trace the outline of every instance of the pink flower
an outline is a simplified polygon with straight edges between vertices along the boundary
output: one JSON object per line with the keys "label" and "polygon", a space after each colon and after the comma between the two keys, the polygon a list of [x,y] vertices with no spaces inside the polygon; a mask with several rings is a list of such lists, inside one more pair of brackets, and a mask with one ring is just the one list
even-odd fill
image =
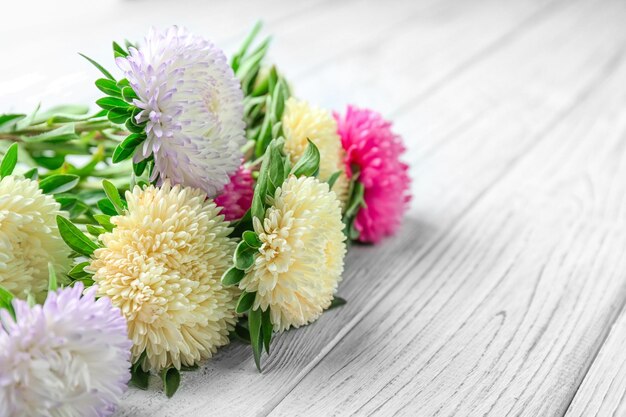
{"label": "pink flower", "polygon": [[360,232],[359,241],[377,243],[384,237],[395,233],[399,227],[410,200],[410,179],[408,175],[408,165],[400,161],[400,157],[405,150],[402,138],[391,131],[391,122],[384,120],[379,113],[349,105],[345,117],[334,114],[338,124],[338,132],[341,138],[343,147],[346,152],[346,173],[352,178],[352,166],[358,166],[360,173],[357,180],[364,185],[364,199],[367,206],[360,209],[353,225]]}
{"label": "pink flower", "polygon": [[229,221],[240,219],[250,207],[252,202],[254,189],[254,182],[252,176],[251,171],[241,166],[230,178],[230,182],[225,186],[221,194],[215,198],[215,203],[219,206],[223,207],[222,213],[225,215],[225,219]]}

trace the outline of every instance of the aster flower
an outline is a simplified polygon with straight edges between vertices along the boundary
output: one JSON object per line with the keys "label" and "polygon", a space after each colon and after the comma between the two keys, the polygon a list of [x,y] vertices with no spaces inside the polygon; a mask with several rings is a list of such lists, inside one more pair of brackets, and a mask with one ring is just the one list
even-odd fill
{"label": "aster flower", "polygon": [[272,324],[275,332],[301,326],[316,320],[330,304],[341,277],[346,249],[340,204],[334,193],[329,191],[328,185],[312,177],[300,177],[290,176],[275,193],[272,206],[268,208],[264,221],[254,218],[254,229],[262,245],[254,256],[254,263],[239,284],[239,288],[250,293],[257,292],[252,309],[270,310]]}
{"label": "aster flower", "polygon": [[36,181],[16,176],[6,176],[0,180],[0,285],[20,297],[25,297],[29,292],[41,299],[47,287],[48,279],[48,262],[52,263],[56,270],[63,270],[68,262],[69,251],[59,234],[55,217],[62,214],[59,203],[52,197],[41,192]]}
{"label": "aster flower", "polygon": [[360,209],[354,221],[354,226],[359,233],[359,240],[363,242],[378,242],[385,236],[395,233],[399,226],[410,201],[410,179],[408,175],[408,166],[399,159],[405,150],[401,137],[393,133],[390,122],[383,119],[381,115],[373,111],[349,106],[344,117],[335,114],[343,147],[346,152],[346,169],[350,178],[353,173],[351,167],[356,166],[359,170],[358,181],[363,185],[365,206]]}
{"label": "aster flower", "polygon": [[342,172],[333,185],[333,189],[342,203],[346,201],[348,189],[348,180],[345,173],[344,162],[345,153],[342,147],[341,140],[337,132],[337,124],[330,113],[324,110],[293,98],[289,98],[286,102],[282,121],[285,140],[284,150],[290,157],[293,164],[303,156],[309,140],[313,141],[320,152],[319,179],[327,182],[335,172]]}
{"label": "aster flower", "polygon": [[61,289],[56,292],[50,292],[44,304],[31,307],[24,301],[14,299],[15,320],[4,310],[0,311],[0,370],[0,415],[8,417],[37,416],[50,416],[83,417],[112,415],[130,377],[129,369],[130,343],[127,336],[126,323],[118,309],[113,307],[107,298],[95,299],[96,287],[90,287],[82,297],[83,287],[79,282],[73,287]]}
{"label": "aster flower", "polygon": [[243,117],[243,95],[239,81],[235,76],[223,52],[212,43],[185,30],[174,26],[163,32],[151,30],[140,48],[129,47],[128,56],[117,57],[116,62],[123,71],[137,97],[131,103],[142,111],[134,115],[134,122],[145,127],[146,140],[136,148],[134,162],[139,162],[150,157],[154,158],[153,180],[158,175],[161,181],[168,179],[173,183],[202,189],[210,197],[217,195],[228,182],[230,177],[239,167],[242,156],[240,149],[246,141]]}
{"label": "aster flower", "polygon": [[221,194],[215,198],[215,203],[222,208],[222,213],[227,221],[239,219],[244,216],[247,210],[250,208],[254,192],[254,182],[251,171],[245,167],[241,166],[238,171],[231,175],[229,183],[224,188]]}
{"label": "aster flower", "polygon": [[165,368],[197,365],[199,361],[211,357],[217,348],[229,342],[228,334],[237,319],[234,311],[237,294],[231,289],[222,287],[220,277],[230,265],[235,244],[228,236],[231,230],[214,202],[206,199],[206,194],[202,190],[177,186],[172,187],[167,180],[160,189],[150,186],[144,189],[137,187],[125,194],[129,209],[124,215],[111,217],[111,221],[116,227],[110,232],[99,236],[104,247],[94,252],[90,270],[94,272],[93,279],[99,286],[98,295],[109,297],[114,305],[120,308],[128,323],[128,332],[133,344],[131,351],[133,364],[144,354],[141,365],[144,370],[157,372]]}

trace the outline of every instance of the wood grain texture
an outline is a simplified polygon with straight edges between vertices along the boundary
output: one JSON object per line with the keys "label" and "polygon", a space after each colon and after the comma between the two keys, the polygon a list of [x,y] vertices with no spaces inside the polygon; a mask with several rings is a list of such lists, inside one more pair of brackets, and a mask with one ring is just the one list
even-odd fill
{"label": "wood grain texture", "polygon": [[[349,253],[339,294],[350,302],[345,306],[327,313],[315,324],[277,337],[263,375],[256,374],[249,347],[233,343],[196,372],[184,373],[180,390],[171,401],[164,396],[155,377],[150,391],[130,390],[116,416],[298,415],[525,416],[563,416],[571,401],[570,416],[624,414],[620,401],[626,389],[623,347],[626,319],[615,320],[626,301],[626,278],[621,253],[626,244],[625,214],[626,170],[626,67],[624,62],[626,6],[622,0],[517,0],[509,3],[496,0],[396,0],[381,2],[368,0],[285,2],[280,0],[212,2],[193,0],[177,3],[136,1],[101,2],[84,9],[74,0],[40,5],[42,12],[29,19],[10,19],[0,30],[0,51],[16,58],[3,63],[0,91],[1,110],[28,111],[37,101],[53,104],[69,101],[90,102],[99,95],[92,86],[94,71],[72,52],[85,51],[104,63],[112,62],[108,49],[111,38],[139,38],[150,25],[184,24],[197,33],[211,36],[228,51],[233,51],[254,21],[261,18],[274,38],[270,56],[292,81],[297,95],[327,108],[341,109],[347,102],[371,107],[394,119],[396,129],[407,142],[415,198],[401,234],[376,247],[356,246]],[[16,6],[25,17],[32,3],[27,1]],[[65,13],[52,20],[47,15],[60,7]],[[600,348],[615,321],[606,346]]]}
{"label": "wood grain texture", "polygon": [[[389,293],[374,297],[372,310],[365,309],[360,321],[269,415],[282,416],[297,410],[303,415],[379,415],[562,416],[626,298],[626,280],[621,249],[626,243],[624,220],[625,171],[624,130],[626,124],[623,50],[625,39],[619,28],[625,16],[624,5],[617,2],[599,4],[581,3],[568,5],[558,16],[523,34],[502,52],[444,88],[423,106],[455,99],[478,112],[477,100],[489,100],[500,108],[487,114],[488,119],[458,132],[434,152],[427,151],[426,165],[419,169],[415,208],[421,223],[408,224],[404,235],[397,238],[399,266],[388,257],[377,271],[397,286]],[[456,187],[470,188],[486,179],[493,168],[501,172],[487,190],[457,216],[450,216],[450,206],[460,206],[447,198],[453,185],[432,183],[438,175],[463,182]],[[487,66],[506,76],[484,85]],[[410,252],[415,238],[427,240],[422,252]],[[423,238],[439,224],[444,229]],[[469,97],[480,84],[480,97]],[[559,87],[569,85],[566,99]],[[517,157],[509,148],[519,146]],[[484,155],[499,155],[490,162]],[[542,124],[540,115],[551,117]],[[528,107],[521,102],[526,93]],[[483,172],[472,172],[473,164]]]}
{"label": "wood grain texture", "polygon": [[584,379],[575,396],[567,412],[565,417],[618,417],[626,415],[626,355],[623,350],[626,345],[626,311],[622,310],[621,314],[614,324],[609,335]]}

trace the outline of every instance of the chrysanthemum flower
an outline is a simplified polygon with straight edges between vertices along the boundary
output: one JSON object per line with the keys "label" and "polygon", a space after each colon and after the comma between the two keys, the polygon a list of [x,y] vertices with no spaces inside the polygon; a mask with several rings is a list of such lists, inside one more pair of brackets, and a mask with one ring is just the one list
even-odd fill
{"label": "chrysanthemum flower", "polygon": [[153,175],[159,175],[161,180],[169,179],[173,183],[202,189],[212,198],[229,182],[229,176],[238,169],[242,156],[240,149],[245,142],[243,114],[243,96],[239,81],[235,76],[223,52],[212,43],[181,28],[172,27],[164,32],[150,31],[140,49],[129,48],[130,56],[117,58],[116,63],[123,70],[138,98],[132,103],[143,110],[135,117],[138,123],[147,122],[146,129],[147,139],[138,148],[134,156],[135,163],[154,154],[155,168]]}
{"label": "chrysanthemum flower", "polygon": [[220,209],[200,189],[173,187],[166,181],[160,189],[153,186],[143,189],[136,187],[126,194],[128,213],[112,217],[111,221],[116,227],[112,232],[99,235],[104,247],[96,250],[90,268],[95,274],[92,279],[99,285],[99,295],[110,297],[114,305],[120,308],[128,323],[129,336],[133,343],[132,356],[133,363],[146,351],[143,369],[157,372],[166,367],[192,366],[212,355],[218,347],[229,343],[228,335],[236,320],[235,307],[237,294],[221,285],[221,276],[230,265],[235,244],[228,236],[231,230],[220,214]]}
{"label": "chrysanthemum flower", "polygon": [[348,176],[352,176],[351,165],[357,165],[361,171],[358,180],[364,187],[364,198],[366,206],[359,210],[354,225],[360,233],[359,240],[365,242],[378,242],[385,236],[393,234],[399,227],[410,200],[410,179],[408,175],[408,166],[399,160],[405,149],[401,137],[392,132],[391,123],[383,119],[381,115],[373,111],[349,106],[344,117],[335,114],[343,146],[346,152],[346,168]]}
{"label": "chrysanthemum flower", "polygon": [[61,215],[60,206],[51,196],[44,194],[39,190],[37,182],[17,176],[8,176],[0,179],[0,284],[19,297],[24,297],[30,292],[41,299],[48,283],[48,263],[51,262],[57,270],[62,271],[68,262],[69,250],[59,235],[56,219],[56,215]]}
{"label": "chrysanthemum flower", "polygon": [[222,208],[222,213],[228,221],[239,219],[243,216],[250,207],[252,202],[254,191],[254,181],[250,170],[242,166],[237,172],[230,177],[230,182],[224,188],[221,194],[215,198],[215,203]]}
{"label": "chrysanthemum flower", "polygon": [[255,262],[238,287],[249,292],[257,292],[253,308],[265,311],[269,306],[274,330],[281,331],[293,326],[298,327],[316,320],[330,304],[341,277],[346,249],[340,204],[334,193],[330,192],[327,184],[309,176],[298,178],[291,176],[276,191],[272,207],[268,209],[264,221],[254,218],[254,229],[262,243],[255,257]]}
{"label": "chrysanthemum flower", "polygon": [[304,101],[300,101],[292,97],[287,100],[284,113],[282,119],[285,142],[284,149],[290,157],[292,163],[297,162],[304,153],[308,144],[308,139],[314,142],[320,153],[319,179],[326,182],[333,174],[339,171],[342,173],[333,186],[333,190],[342,203],[346,201],[348,188],[348,180],[344,170],[344,161],[345,153],[342,147],[340,138],[337,132],[337,124],[332,115],[327,111],[311,105]]}
{"label": "chrysanthemum flower", "polygon": [[40,416],[60,416],[73,417],[106,416],[112,415],[121,395],[125,392],[130,375],[129,351],[131,344],[127,336],[126,323],[119,310],[113,307],[107,298],[95,299],[96,288],[91,286],[81,298],[83,287],[80,282],[73,287],[50,292],[44,304],[31,307],[25,302],[15,299],[13,303],[16,315],[15,322],[5,309],[0,312],[0,371],[0,415],[7,417]]}

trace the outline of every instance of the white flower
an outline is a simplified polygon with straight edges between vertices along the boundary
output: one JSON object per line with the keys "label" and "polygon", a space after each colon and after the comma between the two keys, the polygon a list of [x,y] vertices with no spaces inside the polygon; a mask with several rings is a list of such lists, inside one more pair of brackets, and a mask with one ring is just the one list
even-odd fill
{"label": "white flower", "polygon": [[254,228],[262,243],[255,257],[255,263],[238,286],[243,290],[257,293],[253,309],[261,308],[264,312],[269,306],[274,330],[281,331],[293,326],[298,327],[314,321],[330,305],[342,273],[346,249],[340,204],[334,192],[329,191],[329,185],[309,176],[298,178],[291,176],[276,191],[273,204],[267,211],[264,221],[254,218]]}
{"label": "white flower", "polygon": [[171,366],[180,369],[181,365],[191,366],[211,356],[217,348],[229,342],[228,334],[236,321],[235,309],[237,290],[221,287],[221,276],[230,265],[235,244],[228,236],[232,229],[220,213],[220,208],[200,190],[178,186],[171,187],[167,180],[160,189],[152,186],[142,189],[136,186],[132,192],[127,192],[128,212],[121,216],[112,217],[111,221],[117,227],[111,232],[99,236],[105,248],[96,249],[90,269],[95,272],[93,279],[99,286],[99,294],[110,297],[114,305],[120,308],[128,323],[129,335],[133,343],[132,358],[133,363],[146,351],[142,369],[156,371]]}
{"label": "white flower", "polygon": [[130,343],[126,333],[126,323],[118,309],[113,307],[107,298],[95,299],[96,288],[92,287],[81,297],[83,287],[80,282],[73,286],[49,294],[43,306],[37,305],[31,308],[25,301],[14,300],[16,322],[11,318],[6,310],[1,310],[0,343],[0,415],[4,417],[28,417],[51,416],[76,417],[98,417],[111,415],[126,389],[130,374],[129,369]]}
{"label": "white flower", "polygon": [[0,285],[17,295],[24,298],[30,291],[41,299],[48,285],[48,262],[52,263],[59,272],[64,270],[69,261],[69,249],[60,237],[55,216],[61,215],[60,206],[51,196],[42,193],[35,181],[15,176],[8,176],[0,179]]}
{"label": "white flower", "polygon": [[216,196],[228,182],[230,177],[239,167],[242,156],[240,149],[246,141],[243,117],[243,95],[239,81],[235,76],[223,52],[212,43],[175,26],[163,32],[150,31],[143,45],[138,48],[129,48],[129,57],[116,59],[117,64],[124,72],[138,98],[133,103],[142,110],[136,117],[137,123],[147,122],[146,129],[147,139],[138,148],[134,157],[136,163],[154,154],[155,166],[154,175],[159,174],[161,181],[168,179],[173,183],[202,189],[211,197]]}

